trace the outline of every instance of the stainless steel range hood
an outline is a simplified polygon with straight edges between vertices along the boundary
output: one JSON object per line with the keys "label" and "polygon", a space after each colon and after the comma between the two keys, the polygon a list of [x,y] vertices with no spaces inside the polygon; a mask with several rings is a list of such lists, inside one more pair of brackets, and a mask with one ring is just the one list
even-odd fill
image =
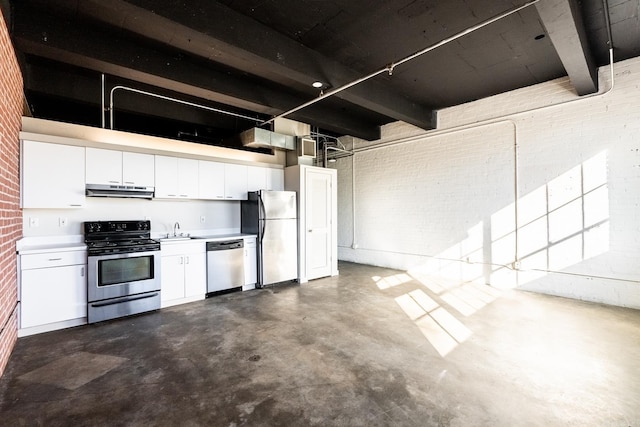
{"label": "stainless steel range hood", "polygon": [[149,199],[153,198],[155,189],[154,187],[122,185],[89,184],[88,184],[86,184],[86,196],[95,197],[108,197],[131,198],[142,198]]}

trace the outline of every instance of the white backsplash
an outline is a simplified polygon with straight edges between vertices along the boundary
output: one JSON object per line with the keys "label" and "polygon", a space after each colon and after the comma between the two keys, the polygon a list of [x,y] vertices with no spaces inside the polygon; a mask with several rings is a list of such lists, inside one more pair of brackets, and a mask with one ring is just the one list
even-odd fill
{"label": "white backsplash", "polygon": [[[185,201],[87,197],[85,207],[78,209],[23,209],[23,233],[24,237],[48,236],[83,235],[82,222],[93,220],[151,220],[152,235],[172,233],[175,222],[180,223],[180,232],[195,234],[206,234],[240,232],[240,201],[211,201],[191,200]],[[201,222],[203,216],[205,221]]]}

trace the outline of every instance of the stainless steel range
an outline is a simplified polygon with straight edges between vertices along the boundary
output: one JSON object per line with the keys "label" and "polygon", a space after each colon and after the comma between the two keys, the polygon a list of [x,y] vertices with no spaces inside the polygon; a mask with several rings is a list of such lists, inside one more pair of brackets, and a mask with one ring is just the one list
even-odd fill
{"label": "stainless steel range", "polygon": [[85,240],[88,256],[88,323],[93,323],[148,311],[160,309],[160,243],[150,238],[150,221],[91,221],[84,223]]}

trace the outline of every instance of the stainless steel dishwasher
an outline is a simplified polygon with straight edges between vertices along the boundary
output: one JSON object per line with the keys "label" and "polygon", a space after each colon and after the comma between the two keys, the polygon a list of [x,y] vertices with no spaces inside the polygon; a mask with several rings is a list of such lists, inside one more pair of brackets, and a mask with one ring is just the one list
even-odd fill
{"label": "stainless steel dishwasher", "polygon": [[244,286],[244,239],[236,239],[238,240],[217,241],[207,242],[206,246],[207,254],[207,293],[218,292]]}

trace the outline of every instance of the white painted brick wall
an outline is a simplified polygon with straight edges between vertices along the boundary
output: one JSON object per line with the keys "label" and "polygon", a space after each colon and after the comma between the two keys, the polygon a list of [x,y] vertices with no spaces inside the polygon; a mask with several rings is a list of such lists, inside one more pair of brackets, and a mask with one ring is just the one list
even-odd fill
{"label": "white painted brick wall", "polygon": [[[634,59],[615,64],[615,87],[604,95],[578,98],[566,78],[513,91],[438,112],[438,131],[425,132],[399,122],[384,127],[381,141],[353,141],[356,149],[394,141],[402,143],[356,153],[352,158],[339,159],[335,166],[339,172],[339,257],[343,260],[442,275],[459,280],[520,288],[598,302],[640,308],[640,102],[640,60]],[[609,68],[604,66],[599,73],[602,92],[610,88]],[[352,165],[355,164],[355,230],[352,225],[353,206],[351,189]],[[518,272],[509,267],[518,257],[523,265]],[[515,212],[517,182],[518,232]],[[476,124],[462,130],[461,125]]]}

